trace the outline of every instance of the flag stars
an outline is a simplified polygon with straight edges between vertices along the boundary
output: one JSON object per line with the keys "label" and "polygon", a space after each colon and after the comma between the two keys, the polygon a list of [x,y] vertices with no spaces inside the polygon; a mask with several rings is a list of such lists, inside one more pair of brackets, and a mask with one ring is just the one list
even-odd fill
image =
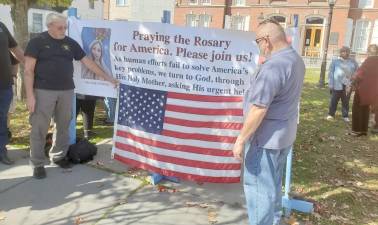
{"label": "flag stars", "polygon": [[120,88],[119,118],[119,124],[132,127],[147,132],[153,132],[151,133],[159,132],[163,127],[164,108],[166,100],[166,93],[160,91],[144,89],[144,88],[129,87],[125,85],[125,87]]}

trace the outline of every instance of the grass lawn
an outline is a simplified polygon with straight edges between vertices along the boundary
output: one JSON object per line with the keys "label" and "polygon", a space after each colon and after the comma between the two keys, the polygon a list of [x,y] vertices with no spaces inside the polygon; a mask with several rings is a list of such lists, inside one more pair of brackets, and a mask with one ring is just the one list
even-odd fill
{"label": "grass lawn", "polygon": [[[310,224],[335,225],[343,224],[364,225],[378,224],[378,136],[370,134],[366,137],[353,138],[347,135],[351,125],[343,122],[340,113],[340,103],[335,122],[325,120],[328,109],[329,92],[327,88],[321,89],[316,87],[319,75],[319,70],[307,70],[301,104],[300,121],[297,139],[294,149],[292,195],[315,202],[315,212],[311,215],[296,213],[294,217],[299,220],[306,221]],[[28,114],[23,103],[19,102],[17,107],[17,111],[11,121],[11,129],[13,134],[12,147],[28,148],[29,131]],[[105,116],[102,102],[97,104],[94,130],[98,135],[90,141],[97,142],[112,136],[113,128],[108,125],[102,125]],[[82,124],[79,116],[77,133],[82,136]]]}

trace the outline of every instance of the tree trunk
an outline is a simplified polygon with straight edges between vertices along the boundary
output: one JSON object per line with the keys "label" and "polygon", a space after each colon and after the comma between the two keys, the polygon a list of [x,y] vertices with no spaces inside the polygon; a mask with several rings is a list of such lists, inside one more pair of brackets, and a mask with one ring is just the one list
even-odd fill
{"label": "tree trunk", "polygon": [[[16,0],[12,0],[11,9],[11,13],[12,19],[14,23],[15,39],[16,39],[19,46],[24,50],[27,44],[29,39],[28,26],[28,16],[29,1],[27,0],[21,0],[23,1]],[[17,81],[17,97],[19,100],[23,99],[25,95],[24,88],[24,70],[23,65],[20,65],[19,75]]]}

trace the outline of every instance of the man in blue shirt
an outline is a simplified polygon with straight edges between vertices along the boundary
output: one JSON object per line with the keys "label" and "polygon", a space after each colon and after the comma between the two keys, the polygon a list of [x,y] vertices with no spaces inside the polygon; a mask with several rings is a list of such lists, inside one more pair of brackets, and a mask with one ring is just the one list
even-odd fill
{"label": "man in blue shirt", "polygon": [[348,122],[350,121],[348,117],[349,109],[349,104],[351,92],[351,77],[357,69],[358,65],[356,61],[350,57],[350,49],[347,47],[342,47],[340,50],[340,58],[333,60],[330,66],[328,78],[329,78],[329,87],[331,95],[327,120],[334,120],[335,114],[339,100],[341,99],[342,105],[342,114],[344,122]]}
{"label": "man in blue shirt", "polygon": [[296,137],[298,117],[298,108],[305,71],[305,66],[302,59],[291,46],[287,43],[285,33],[282,27],[275,20],[265,20],[257,27],[256,40],[260,50],[260,54],[266,58],[265,62],[261,65],[259,70],[252,78],[250,87],[245,96],[245,120],[241,131],[235,143],[233,150],[234,155],[237,159],[242,160],[244,147],[248,145],[244,157],[244,188],[247,204],[250,225],[273,225],[280,224],[282,205],[282,176],[286,158]]}

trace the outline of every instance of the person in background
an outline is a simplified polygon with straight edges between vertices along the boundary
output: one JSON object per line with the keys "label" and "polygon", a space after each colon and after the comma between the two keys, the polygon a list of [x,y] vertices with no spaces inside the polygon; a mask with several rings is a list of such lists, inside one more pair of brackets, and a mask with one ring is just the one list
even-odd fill
{"label": "person in background", "polygon": [[70,168],[71,166],[66,156],[69,145],[69,127],[72,116],[72,108],[74,93],[73,68],[73,60],[79,60],[89,69],[105,80],[112,83],[116,87],[119,82],[111,76],[105,73],[94,61],[87,57],[84,51],[76,41],[65,35],[67,27],[67,18],[61,14],[55,13],[50,13],[46,19],[47,31],[30,40],[25,51],[25,84],[27,100],[27,106],[30,113],[31,134],[30,135],[30,158],[33,169],[33,176],[37,179],[42,179],[46,177],[46,172],[44,166],[45,155],[44,148],[47,134],[51,119],[53,116],[55,124],[53,143],[49,154],[51,162],[62,168]]}
{"label": "person in background", "polygon": [[372,133],[374,134],[378,134],[378,104],[373,107],[374,117],[374,121],[375,123],[372,129],[371,130]]}
{"label": "person in background", "polygon": [[[298,108],[305,72],[305,66],[303,60],[287,42],[284,30],[278,22],[269,19],[260,23],[256,32],[256,42],[260,50],[260,54],[266,58],[256,74],[252,76],[251,84],[244,97],[244,121],[243,126],[233,148],[234,157],[240,160],[244,159],[244,188],[250,225],[279,225],[282,213],[282,177],[286,159],[296,137],[298,117]],[[250,147],[242,154],[247,143]]]}
{"label": "person in background", "polygon": [[109,97],[105,97],[104,100],[105,107],[107,118],[106,117],[105,123],[113,125],[113,124],[115,120],[115,115],[117,99],[115,98]]}
{"label": "person in background", "polygon": [[95,96],[86,95],[76,94],[76,118],[80,112],[82,113],[83,121],[84,139],[88,139],[95,134],[92,130],[93,128],[94,115],[97,97]]}
{"label": "person in background", "polygon": [[378,106],[378,46],[375,44],[371,44],[368,48],[367,52],[368,56],[367,58],[353,76],[352,80],[355,91],[353,102],[352,111],[352,132],[349,134],[353,136],[358,136],[367,135],[369,120],[370,107]]}
{"label": "person in background", "polygon": [[11,60],[9,51],[14,55],[17,60],[24,63],[23,51],[18,47],[17,43],[5,25],[1,21],[0,23],[0,83],[0,162],[7,165],[11,165],[15,162],[8,157],[8,151],[6,146],[9,142],[8,131],[8,114],[13,95],[12,85],[13,81]]}
{"label": "person in background", "polygon": [[336,111],[339,100],[341,99],[342,105],[342,117],[345,122],[350,122],[348,114],[349,114],[349,104],[351,93],[351,78],[355,71],[357,70],[358,66],[357,62],[352,58],[350,56],[350,49],[347,47],[342,47],[340,50],[340,58],[333,60],[330,66],[328,75],[329,81],[329,87],[331,95],[327,120],[334,120]]}

